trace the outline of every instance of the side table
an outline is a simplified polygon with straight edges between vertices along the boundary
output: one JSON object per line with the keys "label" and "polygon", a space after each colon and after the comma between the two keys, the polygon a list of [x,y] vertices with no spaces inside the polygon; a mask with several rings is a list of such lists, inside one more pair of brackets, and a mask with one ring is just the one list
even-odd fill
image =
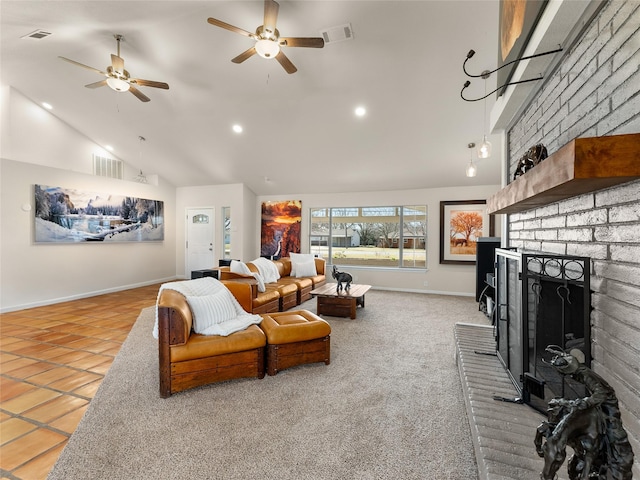
{"label": "side table", "polygon": [[212,277],[216,279],[220,279],[218,274],[219,270],[217,269],[203,269],[201,270],[197,270],[191,271],[191,279],[194,279],[206,277]]}

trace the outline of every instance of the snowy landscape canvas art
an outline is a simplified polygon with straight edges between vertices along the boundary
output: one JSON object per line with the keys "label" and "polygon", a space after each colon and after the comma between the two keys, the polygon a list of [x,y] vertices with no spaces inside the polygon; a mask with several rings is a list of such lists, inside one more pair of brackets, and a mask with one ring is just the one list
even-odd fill
{"label": "snowy landscape canvas art", "polygon": [[35,184],[34,188],[35,202],[35,243],[117,242],[144,242],[164,240],[164,229],[163,202],[129,196],[91,192],[81,190]]}

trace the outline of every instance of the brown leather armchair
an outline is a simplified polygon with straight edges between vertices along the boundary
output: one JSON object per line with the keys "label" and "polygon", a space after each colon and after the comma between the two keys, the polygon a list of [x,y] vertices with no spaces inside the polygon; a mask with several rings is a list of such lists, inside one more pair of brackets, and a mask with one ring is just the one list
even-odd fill
{"label": "brown leather armchair", "polygon": [[[164,399],[177,392],[198,386],[230,379],[252,377],[263,378],[265,374],[265,354],[266,336],[257,325],[252,325],[246,329],[226,336],[208,336],[192,333],[193,318],[186,298],[175,290],[163,289],[158,300],[158,340],[159,350],[160,396]],[[244,309],[250,311],[252,301],[251,287],[246,283],[226,284]]]}

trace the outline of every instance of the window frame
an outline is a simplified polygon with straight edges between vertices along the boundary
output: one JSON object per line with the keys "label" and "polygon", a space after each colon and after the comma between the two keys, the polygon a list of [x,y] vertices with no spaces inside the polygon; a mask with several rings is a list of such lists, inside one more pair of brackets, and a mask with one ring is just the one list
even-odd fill
{"label": "window frame", "polygon": [[[329,265],[334,265],[335,249],[346,249],[370,245],[375,248],[390,248],[397,252],[397,265],[383,265],[340,262],[336,264],[340,266],[414,271],[427,270],[428,246],[427,238],[428,234],[428,209],[427,205],[398,205],[343,207],[317,207],[309,209],[309,252],[326,257]],[[406,249],[416,250],[415,243],[423,245],[418,250],[424,253],[424,260],[421,265],[416,265],[415,254],[412,265],[405,265]],[[389,231],[383,231],[384,240],[389,246],[378,247],[380,236],[375,230],[381,225],[388,224],[393,226],[394,222],[388,222],[392,218],[397,218],[397,229],[389,235]],[[367,235],[374,235],[375,244],[360,244],[363,232],[362,226],[368,223],[374,225],[372,229]],[[405,227],[412,217],[412,223],[418,223],[417,229],[423,229],[420,235],[407,235],[412,230]],[[358,245],[346,245],[353,239],[353,235],[349,235],[349,229],[357,225],[361,227],[355,231],[358,235]],[[371,219],[371,222],[356,222],[350,223],[344,220],[350,218]],[[335,231],[344,231],[344,236],[339,239]],[[344,237],[344,245],[335,244],[342,239]],[[314,228],[321,224],[323,228]],[[372,215],[376,210],[378,215]]]}

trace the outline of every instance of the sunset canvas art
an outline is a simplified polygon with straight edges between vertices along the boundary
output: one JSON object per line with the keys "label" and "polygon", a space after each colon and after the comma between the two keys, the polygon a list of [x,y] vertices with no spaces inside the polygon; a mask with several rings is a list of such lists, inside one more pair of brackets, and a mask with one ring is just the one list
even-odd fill
{"label": "sunset canvas art", "polygon": [[301,233],[301,201],[289,200],[291,201],[285,201],[263,202],[261,212],[261,256],[274,258],[288,257],[290,253],[300,253]]}

